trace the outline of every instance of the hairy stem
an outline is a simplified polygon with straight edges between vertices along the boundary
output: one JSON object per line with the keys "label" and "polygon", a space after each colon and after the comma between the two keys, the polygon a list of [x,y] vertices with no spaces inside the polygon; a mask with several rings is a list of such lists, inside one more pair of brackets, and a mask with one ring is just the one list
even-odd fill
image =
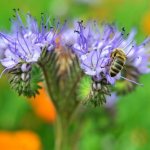
{"label": "hairy stem", "polygon": [[39,63],[39,65],[41,68],[43,72],[44,77],[47,90],[49,97],[51,97],[54,104],[56,108],[57,111],[58,106],[56,102],[54,96],[53,98],[53,94],[51,88],[51,83],[48,72],[46,68],[43,64]]}
{"label": "hairy stem", "polygon": [[64,118],[63,118],[59,115],[57,115],[57,118],[55,124],[54,123],[55,127],[54,125],[55,131],[55,150],[70,150],[69,134],[69,129],[68,124],[65,120]]}

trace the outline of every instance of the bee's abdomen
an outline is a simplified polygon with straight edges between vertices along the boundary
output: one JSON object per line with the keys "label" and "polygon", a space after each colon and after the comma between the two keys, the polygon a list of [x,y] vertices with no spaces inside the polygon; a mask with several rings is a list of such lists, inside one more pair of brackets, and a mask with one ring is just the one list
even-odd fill
{"label": "bee's abdomen", "polygon": [[123,58],[118,57],[116,58],[115,58],[111,64],[110,68],[110,72],[109,72],[111,77],[115,77],[122,69],[124,65],[124,61],[125,62]]}

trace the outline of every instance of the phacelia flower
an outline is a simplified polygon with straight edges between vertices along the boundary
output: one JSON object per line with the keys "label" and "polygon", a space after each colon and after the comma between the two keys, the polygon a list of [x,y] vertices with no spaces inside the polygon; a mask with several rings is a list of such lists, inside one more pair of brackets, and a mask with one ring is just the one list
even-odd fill
{"label": "phacelia flower", "polygon": [[0,34],[1,38],[7,42],[7,47],[4,53],[4,58],[0,60],[2,65],[8,69],[10,69],[14,67],[18,64],[26,64],[24,63],[31,64],[37,62],[41,55],[43,49],[46,48],[46,50],[51,51],[55,46],[54,40],[56,36],[56,31],[55,33],[54,28],[49,28],[48,19],[48,21],[44,22],[44,18],[42,15],[42,18],[40,26],[38,26],[38,22],[29,14],[26,15],[26,24],[22,21],[21,17],[18,12],[18,10],[15,10],[16,14],[15,13],[15,18],[11,20],[12,24],[12,29],[11,33],[8,34],[0,32]]}
{"label": "phacelia flower", "polygon": [[[102,81],[104,76],[109,84],[114,84],[116,80],[122,78],[126,79],[121,75],[121,71],[114,77],[111,76],[109,72],[112,64],[113,59],[111,56],[112,52],[116,49],[120,49],[125,53],[126,57],[125,66],[129,64],[134,67],[139,69],[140,72],[144,73],[149,72],[148,65],[148,57],[146,53],[146,48],[145,50],[144,45],[150,40],[146,39],[142,44],[137,46],[135,40],[134,41],[135,30],[131,31],[131,33],[125,37],[125,30],[126,29],[122,28],[122,31],[119,31],[116,26],[112,25],[108,25],[104,24],[99,29],[96,23],[90,23],[85,27],[84,27],[82,22],[79,22],[76,31],[78,35],[78,41],[74,44],[73,48],[75,53],[77,54],[80,61],[80,65],[83,70],[87,75],[91,76],[93,80],[97,82]],[[130,79],[128,80],[132,82],[131,80]],[[133,81],[134,83],[134,78]]]}
{"label": "phacelia flower", "polygon": [[[127,57],[126,62],[122,71],[122,78],[127,80],[119,80],[116,85],[116,86],[120,87],[121,86],[123,88],[119,88],[117,91],[117,94],[125,94],[129,92],[134,90],[136,86],[135,86],[136,84],[141,85],[143,85],[139,83],[139,79],[140,75],[145,74],[150,72],[149,63],[149,49],[147,46],[150,40],[149,38],[146,38],[142,43],[138,45],[135,41],[134,39],[136,34],[136,30],[135,29],[131,31],[128,37],[122,44],[125,48],[124,49],[125,52]],[[132,41],[132,44],[130,44],[130,41]],[[125,45],[128,45],[128,48],[126,48],[127,46]]]}
{"label": "phacelia flower", "polygon": [[[41,74],[38,74],[38,70],[36,66],[36,64],[40,64],[42,61],[45,66],[45,62],[49,61],[47,59],[56,46],[55,41],[58,32],[58,26],[54,27],[50,27],[50,21],[48,18],[47,21],[42,13],[41,16],[41,22],[39,23],[29,14],[28,13],[25,17],[25,23],[20,15],[19,10],[14,10],[15,14],[14,18],[10,20],[12,24],[11,28],[11,32],[7,33],[0,32],[0,37],[3,42],[5,47],[3,51],[3,56],[0,60],[1,63],[5,68],[1,75],[6,71],[8,71],[10,76],[9,81],[10,79],[11,87],[14,89],[20,94],[18,95],[24,95],[29,97],[34,96],[38,93],[38,89],[40,88],[37,83],[41,81]],[[36,73],[39,78],[34,77]],[[1,43],[0,45],[1,50],[2,52]],[[35,81],[37,82],[32,84],[32,82],[36,82]]]}

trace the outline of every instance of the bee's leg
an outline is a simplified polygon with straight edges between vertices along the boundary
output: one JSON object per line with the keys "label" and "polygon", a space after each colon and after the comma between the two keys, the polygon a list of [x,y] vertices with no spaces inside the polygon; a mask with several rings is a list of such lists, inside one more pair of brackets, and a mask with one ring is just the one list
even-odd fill
{"label": "bee's leg", "polygon": [[143,84],[141,84],[129,79],[122,76],[120,77],[128,81],[138,85],[143,86]]}

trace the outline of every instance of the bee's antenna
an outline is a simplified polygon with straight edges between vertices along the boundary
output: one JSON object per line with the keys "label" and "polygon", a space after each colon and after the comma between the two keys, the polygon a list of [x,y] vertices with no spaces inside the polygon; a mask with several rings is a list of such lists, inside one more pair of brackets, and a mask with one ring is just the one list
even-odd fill
{"label": "bee's antenna", "polygon": [[129,79],[122,76],[120,77],[128,81],[138,85],[143,86],[143,84],[141,84]]}

